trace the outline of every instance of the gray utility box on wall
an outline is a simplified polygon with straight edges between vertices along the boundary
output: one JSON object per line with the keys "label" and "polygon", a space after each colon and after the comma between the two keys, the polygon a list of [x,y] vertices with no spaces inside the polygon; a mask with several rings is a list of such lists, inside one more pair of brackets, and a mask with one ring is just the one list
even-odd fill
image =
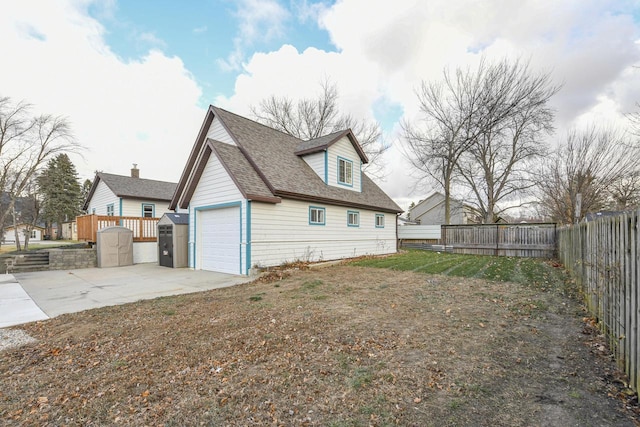
{"label": "gray utility box on wall", "polygon": [[175,268],[188,267],[188,259],[189,215],[178,213],[165,213],[158,222],[158,255],[159,265],[162,266]]}
{"label": "gray utility box on wall", "polygon": [[133,265],[133,231],[125,227],[117,226],[111,226],[98,231],[96,240],[97,254],[97,266],[101,268],[106,267],[113,267]]}

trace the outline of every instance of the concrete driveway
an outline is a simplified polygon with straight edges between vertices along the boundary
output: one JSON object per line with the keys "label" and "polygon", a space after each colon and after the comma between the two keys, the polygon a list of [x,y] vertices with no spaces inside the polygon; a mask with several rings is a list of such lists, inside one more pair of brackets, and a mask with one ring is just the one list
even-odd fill
{"label": "concrete driveway", "polygon": [[116,305],[164,296],[190,293],[231,286],[253,280],[253,278],[206,271],[161,267],[155,264],[137,264],[132,266],[121,267],[50,271],[0,275],[0,327],[5,327],[55,317],[61,314],[77,312],[105,306]]}

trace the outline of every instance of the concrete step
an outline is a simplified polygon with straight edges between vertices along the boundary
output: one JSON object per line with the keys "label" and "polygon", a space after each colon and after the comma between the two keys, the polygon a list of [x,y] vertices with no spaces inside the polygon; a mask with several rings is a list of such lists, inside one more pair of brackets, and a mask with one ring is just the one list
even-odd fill
{"label": "concrete step", "polygon": [[13,271],[40,271],[48,269],[49,263],[49,252],[38,252],[36,253],[28,253],[16,255],[15,254],[14,258]]}
{"label": "concrete step", "polygon": [[31,272],[44,271],[48,271],[49,269],[49,265],[47,264],[45,265],[15,265],[11,271],[11,273],[24,273]]}

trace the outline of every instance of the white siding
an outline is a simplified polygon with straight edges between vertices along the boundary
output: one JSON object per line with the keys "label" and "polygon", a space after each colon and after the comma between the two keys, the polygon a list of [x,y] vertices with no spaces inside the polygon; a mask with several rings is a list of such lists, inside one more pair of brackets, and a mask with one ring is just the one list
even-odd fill
{"label": "white siding", "polygon": [[157,218],[161,217],[165,213],[174,212],[168,209],[169,202],[167,201],[139,200],[141,199],[122,199],[122,214],[120,214],[120,207],[118,203],[115,208],[115,215],[134,217],[139,217],[143,216],[142,205],[147,204],[154,205],[154,217]]}
{"label": "white siding", "polygon": [[[3,242],[15,242],[15,232],[13,228],[5,229],[4,233]],[[38,228],[31,230],[35,232],[35,237],[30,237],[29,242],[42,241],[42,230]],[[21,243],[24,243],[25,239],[25,226],[21,225],[18,225],[18,237]]]}
{"label": "white siding", "polygon": [[100,180],[92,197],[88,206],[88,213],[91,214],[94,208],[97,215],[107,215],[107,205],[113,204],[114,208],[114,215],[118,215],[119,211],[119,199],[102,180]]}
{"label": "white siding", "polygon": [[[349,139],[346,136],[341,139],[329,147],[328,152],[328,184],[334,186],[360,192],[361,190],[361,160]],[[346,186],[338,183],[337,169],[338,159],[339,157],[353,162],[353,186]]]}
{"label": "white siding", "polygon": [[234,141],[225,129],[218,118],[215,116],[210,127],[208,130],[206,137],[211,139],[232,145],[235,145]]}
{"label": "white siding", "polygon": [[148,263],[158,263],[158,242],[133,242],[133,264]]}
{"label": "white siding", "polygon": [[326,184],[325,169],[325,161],[327,153],[325,150],[321,152],[315,153],[303,156],[303,159]]}
{"label": "white siding", "polygon": [[398,228],[398,239],[441,239],[441,225],[406,225]]}
{"label": "white siding", "polygon": [[246,260],[247,249],[246,244],[246,224],[247,204],[241,193],[216,156],[212,155],[209,159],[191,199],[189,207],[190,220],[189,231],[189,266],[196,269],[202,269],[201,261],[198,256],[202,253],[202,247],[197,238],[196,224],[198,220],[198,213],[210,209],[217,209],[232,206],[239,206],[239,216],[241,239],[241,258],[238,273],[246,273],[247,269]]}
{"label": "white siding", "polygon": [[[251,265],[263,267],[277,265],[294,260],[315,261],[339,259],[371,254],[387,254],[396,252],[396,215],[385,213],[384,228],[375,228],[375,215],[384,213],[288,200],[284,200],[278,204],[251,202]],[[309,210],[309,206],[325,207],[325,225],[309,225]],[[360,213],[360,227],[347,227],[347,212],[352,210]]]}

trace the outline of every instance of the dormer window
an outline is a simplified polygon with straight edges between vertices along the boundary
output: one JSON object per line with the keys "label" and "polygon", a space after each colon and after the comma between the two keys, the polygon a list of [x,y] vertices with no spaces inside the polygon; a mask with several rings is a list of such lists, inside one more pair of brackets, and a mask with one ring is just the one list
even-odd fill
{"label": "dormer window", "polygon": [[353,162],[344,158],[338,157],[338,183],[344,185],[353,186]]}

